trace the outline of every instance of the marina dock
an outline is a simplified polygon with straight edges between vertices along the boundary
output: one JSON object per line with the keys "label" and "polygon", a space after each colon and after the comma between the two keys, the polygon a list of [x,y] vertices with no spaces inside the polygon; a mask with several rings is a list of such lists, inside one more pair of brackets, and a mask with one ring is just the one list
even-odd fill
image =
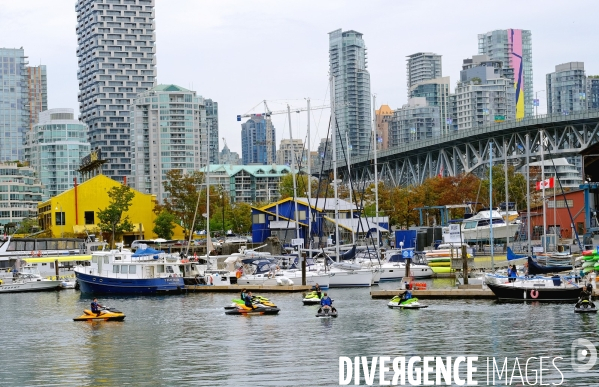
{"label": "marina dock", "polygon": [[243,285],[245,286],[237,285],[185,285],[185,291],[190,292],[232,292],[237,293],[244,289],[254,292],[260,291],[261,292],[304,292],[311,291],[312,287],[309,285],[287,285],[281,286],[275,285],[271,286],[257,285]]}
{"label": "marina dock", "polygon": [[[495,299],[497,298],[491,290],[483,289],[479,286],[477,288],[455,289],[442,289],[420,290],[412,290],[412,296],[421,299]],[[386,299],[388,300],[399,294],[400,290],[373,290],[370,292],[372,299]]]}

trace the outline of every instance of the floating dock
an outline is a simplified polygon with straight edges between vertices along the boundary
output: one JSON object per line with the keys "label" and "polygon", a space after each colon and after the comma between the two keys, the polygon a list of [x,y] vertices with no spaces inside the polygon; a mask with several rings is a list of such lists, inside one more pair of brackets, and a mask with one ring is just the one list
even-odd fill
{"label": "floating dock", "polygon": [[274,285],[270,286],[266,285],[204,285],[186,285],[183,291],[190,292],[233,292],[237,293],[244,289],[254,292],[307,292],[312,290],[312,285],[286,285],[282,286]]}
{"label": "floating dock", "polygon": [[[483,289],[479,286],[478,288],[456,289],[442,289],[420,290],[412,290],[412,296],[421,299],[496,299],[497,297],[491,290]],[[399,294],[403,290],[374,290],[370,292],[372,299],[390,299]]]}

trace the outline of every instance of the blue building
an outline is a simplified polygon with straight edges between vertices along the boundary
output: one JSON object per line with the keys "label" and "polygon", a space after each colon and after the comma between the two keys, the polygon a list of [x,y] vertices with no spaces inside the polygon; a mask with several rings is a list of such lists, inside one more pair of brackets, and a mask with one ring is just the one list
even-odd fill
{"label": "blue building", "polygon": [[[312,221],[311,230],[313,241],[313,247],[327,246],[327,241],[334,243],[335,228],[335,199],[311,198],[308,206],[308,198],[297,198],[297,216],[294,216],[295,210],[295,204],[293,198],[287,198],[259,208],[252,207],[252,237],[254,243],[263,243],[267,238],[272,236],[277,237],[284,244],[291,244],[291,239],[300,238],[307,242],[309,212],[312,208]],[[357,207],[349,202],[339,199],[338,204],[339,219],[338,220],[341,244],[352,244],[352,231],[356,236],[356,240],[369,237],[371,232],[377,229],[381,233],[387,233],[389,228],[388,217],[378,217],[375,225],[375,218],[359,218],[359,212]],[[299,236],[296,236],[296,219],[298,223]]]}
{"label": "blue building", "polygon": [[[275,129],[270,120],[263,115],[259,114],[252,114],[250,119],[242,124],[242,162],[244,165],[257,164],[270,164],[274,163],[274,159],[276,152],[276,138]],[[267,127],[270,131],[270,140],[267,135]]]}

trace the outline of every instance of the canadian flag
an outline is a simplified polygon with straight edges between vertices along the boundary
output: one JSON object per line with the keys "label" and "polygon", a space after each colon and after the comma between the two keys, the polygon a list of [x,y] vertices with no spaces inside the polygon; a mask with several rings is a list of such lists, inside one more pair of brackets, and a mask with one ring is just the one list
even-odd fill
{"label": "canadian flag", "polygon": [[536,190],[540,190],[544,188],[546,189],[549,188],[554,188],[555,184],[554,185],[555,178],[553,177],[550,178],[543,181],[539,182],[536,183]]}

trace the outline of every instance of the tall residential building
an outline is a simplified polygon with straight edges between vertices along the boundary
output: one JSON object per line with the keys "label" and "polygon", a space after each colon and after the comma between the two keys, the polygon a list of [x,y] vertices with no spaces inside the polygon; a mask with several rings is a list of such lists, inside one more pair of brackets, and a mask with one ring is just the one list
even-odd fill
{"label": "tall residential building", "polygon": [[0,162],[0,181],[2,181],[0,188],[0,229],[4,231],[3,226],[9,223],[18,223],[25,218],[37,218],[38,204],[42,199],[42,184],[36,176],[35,170],[31,167],[22,165],[16,162]]}
{"label": "tall residential building", "polygon": [[175,169],[182,170],[184,174],[199,170],[207,164],[208,147],[206,141],[206,112],[203,98],[196,95],[196,91],[191,91],[176,85],[159,85],[141,93],[131,106],[131,158],[133,179],[132,187],[141,192],[155,194],[161,203],[167,195],[162,184],[166,179],[166,172]]}
{"label": "tall residential building", "polygon": [[428,105],[426,98],[422,97],[408,99],[408,104],[402,106],[402,108],[395,110],[389,125],[389,135],[390,147],[396,147],[408,143],[440,136],[440,120],[439,107]]}
{"label": "tall residential building", "polygon": [[375,111],[376,115],[377,147],[378,145],[377,149],[387,149],[389,146],[389,123],[393,116],[393,110],[387,105],[382,105],[379,109]]}
{"label": "tall residential building", "polygon": [[218,111],[218,102],[214,101],[211,99],[205,99],[206,121],[206,126],[209,133],[209,137],[210,145],[209,149],[210,161],[208,161],[212,164],[219,164],[219,134]]}
{"label": "tall residential building", "polygon": [[457,108],[457,122],[459,130],[475,128],[492,123],[515,119],[516,110],[513,85],[510,77],[511,69],[502,67],[502,62],[498,60],[491,60],[485,55],[476,55],[471,59],[465,59],[458,84],[455,91]]}
{"label": "tall residential building", "polygon": [[413,86],[421,82],[442,77],[442,56],[437,54],[420,52],[407,56],[407,63],[406,65],[408,98],[411,98],[410,91]]}
{"label": "tall residential building", "polygon": [[78,177],[78,171],[81,159],[90,153],[90,145],[87,140],[88,129],[86,125],[75,119],[73,109],[64,108],[62,109],[51,109],[39,113],[39,121],[32,130],[27,133],[24,148],[24,158],[34,170],[44,186],[42,200],[46,200],[59,194],[73,187],[74,178]]}
{"label": "tall residential building", "polygon": [[439,107],[442,134],[448,133],[451,126],[449,101],[450,87],[450,77],[443,77],[434,79],[424,80],[415,84],[409,88],[409,98],[414,98],[425,97],[429,106],[435,106]]}
{"label": "tall residential building", "polygon": [[27,67],[28,62],[23,49],[0,48],[0,161],[12,161],[23,160],[24,155],[23,148],[23,142],[26,134],[37,120],[39,112],[47,108],[47,94],[46,71],[45,66]]}
{"label": "tall residential building", "polygon": [[299,139],[283,139],[280,143],[279,148],[276,154],[276,160],[277,164],[281,165],[285,165],[292,166],[292,157],[294,157],[295,168],[299,169],[300,167],[303,169],[307,167],[308,157],[308,150],[304,148],[303,140]]}
{"label": "tall residential building", "polygon": [[599,109],[599,76],[587,76],[587,91],[586,93],[587,105],[589,109]]}
{"label": "tall residential building", "polygon": [[92,149],[101,149],[102,156],[109,161],[103,168],[103,173],[119,182],[132,172],[131,166],[129,120],[129,106],[138,94],[154,86],[156,77],[154,6],[155,0],[80,0],[76,3],[78,47],[77,52],[79,67],[78,76],[80,92],[79,97],[80,120],[89,126],[89,139]]}
{"label": "tall residential building", "polygon": [[[268,164],[268,151],[267,147],[270,147],[270,154],[276,155],[276,133],[274,125],[267,125],[267,121],[263,115],[259,114],[253,114],[245,123],[241,124],[242,128],[241,134],[242,140],[242,161],[243,165],[260,164]],[[271,127],[271,144],[267,144],[267,126]]]}
{"label": "tall residential building", "polygon": [[30,113],[29,122],[29,129],[33,131],[33,127],[39,122],[39,113],[48,110],[47,93],[47,73],[45,65],[38,65],[40,66],[30,67],[27,68],[28,74],[28,100]]}
{"label": "tall residential building", "polygon": [[587,110],[587,102],[586,98],[587,86],[587,79],[585,73],[583,62],[571,62],[563,64],[557,65],[554,72],[546,75],[547,109],[547,113],[560,113],[566,115],[576,112]]}
{"label": "tall residential building", "polygon": [[340,29],[329,33],[329,57],[330,73],[334,79],[334,91],[331,96],[331,101],[335,103],[335,115],[338,129],[336,138],[337,154],[338,159],[342,159],[341,146],[341,141],[345,142],[346,132],[352,147],[352,154],[356,156],[368,156],[372,149],[372,121],[370,83],[370,75],[367,69],[367,58],[365,44],[361,33],[351,30],[344,32]]}
{"label": "tall residential building", "polygon": [[533,114],[533,80],[532,51],[531,30],[508,29],[506,30],[497,30],[478,35],[478,48],[479,54],[487,55],[492,60],[502,61],[504,68],[511,68],[513,72],[512,84],[515,91],[514,99],[516,108],[515,119],[519,120],[525,117],[531,117]]}
{"label": "tall residential building", "polygon": [[223,148],[219,155],[219,162],[214,164],[231,165],[239,165],[240,163],[240,158],[238,153],[236,152],[232,152],[227,145],[226,140]]}

